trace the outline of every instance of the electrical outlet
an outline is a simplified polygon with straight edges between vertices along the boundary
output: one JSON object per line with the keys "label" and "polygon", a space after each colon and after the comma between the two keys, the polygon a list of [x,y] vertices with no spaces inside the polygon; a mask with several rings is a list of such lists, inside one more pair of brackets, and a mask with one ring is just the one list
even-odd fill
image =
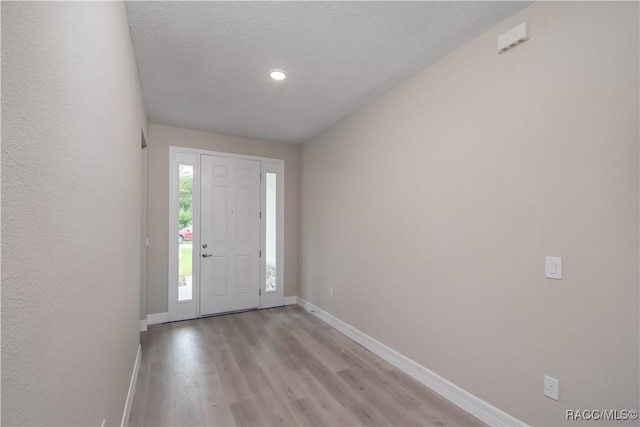
{"label": "electrical outlet", "polygon": [[555,400],[559,400],[559,380],[545,375],[544,378],[544,392],[545,396],[549,397]]}
{"label": "electrical outlet", "polygon": [[329,297],[332,298],[334,297],[334,292],[333,288],[329,288]]}

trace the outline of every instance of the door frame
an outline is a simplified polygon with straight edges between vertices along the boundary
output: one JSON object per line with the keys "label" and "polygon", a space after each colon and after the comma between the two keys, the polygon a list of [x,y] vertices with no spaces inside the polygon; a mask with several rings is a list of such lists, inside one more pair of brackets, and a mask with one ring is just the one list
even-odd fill
{"label": "door frame", "polygon": [[[168,313],[169,321],[186,320],[200,317],[200,259],[201,255],[200,234],[200,169],[201,155],[208,155],[260,161],[260,209],[261,213],[260,230],[260,250],[262,255],[260,259],[259,308],[266,308],[284,305],[284,216],[285,196],[284,189],[285,171],[283,159],[253,156],[175,146],[169,146],[169,224],[167,237],[168,247]],[[178,302],[178,275],[179,247],[176,243],[178,234],[178,180],[177,163],[190,164],[194,165],[193,206],[193,259],[192,300]],[[276,199],[276,291],[265,293],[266,277],[266,182],[265,173],[276,173],[277,178]]]}

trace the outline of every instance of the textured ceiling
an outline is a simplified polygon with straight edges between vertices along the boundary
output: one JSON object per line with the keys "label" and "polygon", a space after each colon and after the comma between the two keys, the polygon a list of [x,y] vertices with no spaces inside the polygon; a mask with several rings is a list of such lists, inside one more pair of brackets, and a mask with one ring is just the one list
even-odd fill
{"label": "textured ceiling", "polygon": [[[500,21],[527,6],[527,2],[165,2],[142,1],[126,3],[147,112],[151,122],[225,134],[292,143],[304,142]],[[288,78],[281,82],[270,80],[268,71],[275,68],[286,70]]]}

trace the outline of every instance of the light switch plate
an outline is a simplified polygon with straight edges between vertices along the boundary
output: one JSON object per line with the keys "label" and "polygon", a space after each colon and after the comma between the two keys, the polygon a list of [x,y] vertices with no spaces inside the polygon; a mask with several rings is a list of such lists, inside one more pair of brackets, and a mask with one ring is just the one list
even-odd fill
{"label": "light switch plate", "polygon": [[562,257],[554,257],[546,256],[545,259],[545,277],[547,278],[561,280],[562,278]]}

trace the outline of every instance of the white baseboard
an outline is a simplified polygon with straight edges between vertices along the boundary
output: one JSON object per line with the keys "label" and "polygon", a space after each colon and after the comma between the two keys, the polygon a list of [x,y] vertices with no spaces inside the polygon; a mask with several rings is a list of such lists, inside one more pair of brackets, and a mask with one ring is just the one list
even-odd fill
{"label": "white baseboard", "polygon": [[135,392],[140,365],[141,359],[141,345],[139,345],[135,362],[130,382],[130,384],[126,400],[121,423],[121,427],[126,427],[128,424]]}
{"label": "white baseboard", "polygon": [[158,313],[148,314],[146,323],[149,325],[155,324],[164,323],[169,321],[169,316],[168,312],[164,312],[162,313]]}
{"label": "white baseboard", "polygon": [[364,347],[458,406],[482,421],[492,426],[526,427],[526,424],[466,391],[421,365],[339,319],[298,296],[297,304],[301,307]]}
{"label": "white baseboard", "polygon": [[287,296],[289,297],[284,297],[284,304],[287,305],[296,305],[297,303],[297,297],[295,296]]}
{"label": "white baseboard", "polygon": [[140,320],[139,323],[139,331],[142,332],[147,331],[147,321],[145,320]]}

